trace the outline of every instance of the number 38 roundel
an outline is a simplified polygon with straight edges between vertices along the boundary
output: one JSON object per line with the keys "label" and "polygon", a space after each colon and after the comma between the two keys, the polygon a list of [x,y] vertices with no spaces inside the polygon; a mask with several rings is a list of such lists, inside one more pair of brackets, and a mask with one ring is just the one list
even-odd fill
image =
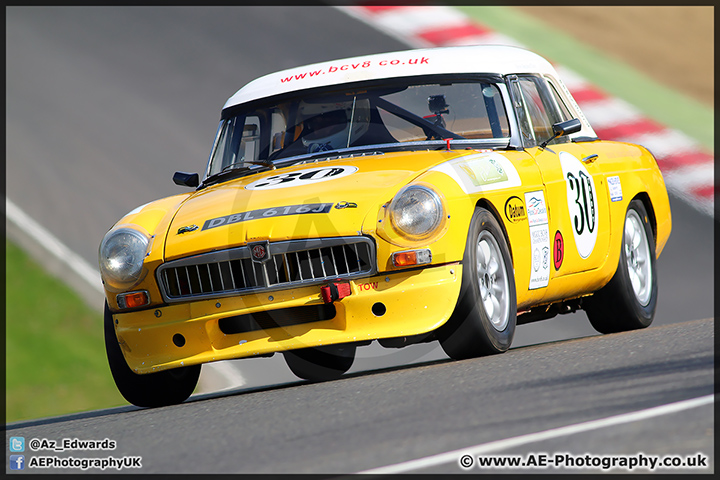
{"label": "number 38 roundel", "polygon": [[587,258],[592,252],[596,243],[598,227],[597,196],[593,178],[581,161],[568,152],[560,152],[559,157],[566,185],[568,207],[575,241],[579,255],[583,258]]}

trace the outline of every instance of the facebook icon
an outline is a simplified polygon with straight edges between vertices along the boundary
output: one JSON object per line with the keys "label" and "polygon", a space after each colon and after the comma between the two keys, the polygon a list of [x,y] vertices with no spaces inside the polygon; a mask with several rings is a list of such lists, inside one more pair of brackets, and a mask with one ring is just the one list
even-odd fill
{"label": "facebook icon", "polygon": [[10,469],[13,470],[24,470],[24,463],[25,465],[24,455],[11,455],[10,458]]}

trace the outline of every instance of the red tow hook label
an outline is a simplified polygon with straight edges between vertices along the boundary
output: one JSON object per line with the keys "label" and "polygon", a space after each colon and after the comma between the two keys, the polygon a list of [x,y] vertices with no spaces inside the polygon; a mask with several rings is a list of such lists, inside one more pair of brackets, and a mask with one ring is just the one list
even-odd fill
{"label": "red tow hook label", "polygon": [[349,283],[331,283],[321,287],[321,295],[324,302],[329,304],[348,296],[351,295],[351,288]]}

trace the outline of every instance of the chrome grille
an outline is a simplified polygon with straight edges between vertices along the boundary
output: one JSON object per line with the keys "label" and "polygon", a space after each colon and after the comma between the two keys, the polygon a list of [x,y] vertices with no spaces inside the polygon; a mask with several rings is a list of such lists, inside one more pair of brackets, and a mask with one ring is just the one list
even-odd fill
{"label": "chrome grille", "polygon": [[252,260],[250,251],[247,246],[199,255],[165,263],[158,268],[157,277],[161,292],[166,302],[175,302],[189,299],[221,297],[246,293],[281,289],[322,283],[332,279],[347,279],[375,274],[375,250],[373,241],[366,237],[338,237],[334,238],[278,242],[270,244],[270,256],[263,264]]}

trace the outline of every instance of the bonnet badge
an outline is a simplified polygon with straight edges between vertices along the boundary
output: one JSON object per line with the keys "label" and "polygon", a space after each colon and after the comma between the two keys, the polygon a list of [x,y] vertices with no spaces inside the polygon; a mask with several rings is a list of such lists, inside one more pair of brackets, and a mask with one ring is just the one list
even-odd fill
{"label": "bonnet badge", "polygon": [[179,228],[177,232],[178,235],[194,231],[198,229],[198,226],[193,224],[194,225],[184,226]]}

